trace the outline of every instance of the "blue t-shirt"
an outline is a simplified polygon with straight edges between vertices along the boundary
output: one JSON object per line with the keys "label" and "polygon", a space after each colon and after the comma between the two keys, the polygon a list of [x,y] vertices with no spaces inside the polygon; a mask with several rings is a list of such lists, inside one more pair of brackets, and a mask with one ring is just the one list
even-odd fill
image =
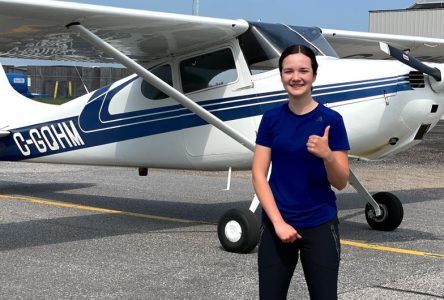
{"label": "blue t-shirt", "polygon": [[269,181],[270,186],[277,205],[285,221],[296,228],[307,228],[314,227],[332,220],[337,215],[336,197],[328,180],[323,160],[308,152],[306,144],[310,135],[323,136],[326,127],[330,124],[329,139],[329,145],[332,151],[341,151],[350,149],[346,131],[343,120],[340,114],[320,104],[312,111],[303,115],[295,115],[289,108],[288,103],[279,107],[265,112],[260,123],[256,143],[259,145],[271,148],[272,169]]}

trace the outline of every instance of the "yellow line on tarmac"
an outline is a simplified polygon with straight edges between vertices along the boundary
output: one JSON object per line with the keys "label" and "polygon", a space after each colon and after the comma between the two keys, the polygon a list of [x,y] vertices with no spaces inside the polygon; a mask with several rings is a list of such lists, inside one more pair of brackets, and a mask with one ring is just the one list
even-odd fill
{"label": "yellow line on tarmac", "polygon": [[[40,199],[30,197],[9,195],[0,195],[0,199],[9,200],[16,200],[47,205],[61,207],[104,213],[136,217],[155,220],[191,224],[195,224],[216,225],[214,223],[175,218],[130,212],[118,210],[101,208],[90,206],[80,205]],[[405,249],[389,247],[346,240],[341,240],[341,244],[344,245],[368,249],[391,252],[411,255],[432,257],[439,258],[444,258],[444,254],[439,254]]]}
{"label": "yellow line on tarmac", "polygon": [[444,254],[439,254],[420,251],[410,250],[406,249],[396,248],[389,247],[377,245],[358,242],[351,241],[347,240],[341,240],[341,244],[344,245],[357,247],[362,248],[391,252],[404,254],[420,256],[426,256],[438,258],[444,258]]}
{"label": "yellow line on tarmac", "polygon": [[212,223],[200,221],[196,221],[184,219],[166,217],[154,215],[144,214],[124,211],[118,210],[101,208],[97,207],[81,205],[66,203],[55,201],[45,200],[28,197],[23,196],[5,195],[0,195],[0,199],[9,200],[16,200],[47,205],[61,207],[77,209],[81,210],[112,214],[129,216],[150,219],[164,221],[181,223],[192,224],[209,224],[213,225]]}

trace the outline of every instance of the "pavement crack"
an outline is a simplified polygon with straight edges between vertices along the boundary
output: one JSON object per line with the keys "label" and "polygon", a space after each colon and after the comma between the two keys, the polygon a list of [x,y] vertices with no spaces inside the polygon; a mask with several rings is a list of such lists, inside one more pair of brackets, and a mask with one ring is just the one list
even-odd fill
{"label": "pavement crack", "polygon": [[444,299],[444,298],[442,295],[438,295],[430,293],[423,292],[410,290],[397,288],[388,287],[384,286],[377,285],[373,287],[377,288],[387,290],[400,292],[405,293],[418,295],[425,296],[433,297],[437,299]]}

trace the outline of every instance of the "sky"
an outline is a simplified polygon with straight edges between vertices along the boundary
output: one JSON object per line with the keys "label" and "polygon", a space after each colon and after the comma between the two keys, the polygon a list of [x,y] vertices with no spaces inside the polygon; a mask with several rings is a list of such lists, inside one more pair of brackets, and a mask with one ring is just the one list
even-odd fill
{"label": "sky", "polygon": [[[225,0],[221,1],[211,0],[199,0],[199,16],[235,19],[244,19],[250,21],[259,21],[273,23],[281,23],[304,26],[315,26],[325,28],[359,31],[368,31],[369,10],[380,10],[405,9],[414,4],[416,0],[307,0],[303,1],[297,0]],[[130,8],[173,13],[192,14],[193,10],[193,0],[70,0],[74,2]],[[24,65],[23,60],[0,59],[0,63],[7,64]],[[38,61],[33,63],[40,64]]]}
{"label": "sky", "polygon": [[[258,21],[276,23],[284,23],[293,25],[314,26],[337,29],[364,31],[368,31],[368,18],[370,10],[405,9],[414,4],[416,0],[307,0],[303,1],[297,0],[225,0],[221,1],[211,0],[199,0],[199,15],[203,16],[236,19],[244,19],[252,21]],[[192,14],[193,0],[76,0],[70,2],[75,2],[150,10],[186,14]]]}

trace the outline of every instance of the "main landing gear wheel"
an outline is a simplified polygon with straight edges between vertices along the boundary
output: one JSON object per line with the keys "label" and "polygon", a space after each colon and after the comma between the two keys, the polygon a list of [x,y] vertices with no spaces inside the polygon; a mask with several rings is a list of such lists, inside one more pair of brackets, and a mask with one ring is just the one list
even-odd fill
{"label": "main landing gear wheel", "polygon": [[218,235],[220,242],[224,249],[230,252],[241,253],[248,253],[255,248],[258,243],[260,236],[260,225],[258,219],[254,213],[247,209],[231,209],[224,214],[220,219],[218,223]]}
{"label": "main landing gear wheel", "polygon": [[373,195],[374,200],[379,204],[382,213],[380,216],[376,216],[375,211],[372,205],[368,202],[365,208],[365,213],[366,219],[370,227],[376,230],[385,231],[391,231],[396,229],[401,223],[403,219],[403,207],[398,197],[393,194],[386,192],[380,192]]}

